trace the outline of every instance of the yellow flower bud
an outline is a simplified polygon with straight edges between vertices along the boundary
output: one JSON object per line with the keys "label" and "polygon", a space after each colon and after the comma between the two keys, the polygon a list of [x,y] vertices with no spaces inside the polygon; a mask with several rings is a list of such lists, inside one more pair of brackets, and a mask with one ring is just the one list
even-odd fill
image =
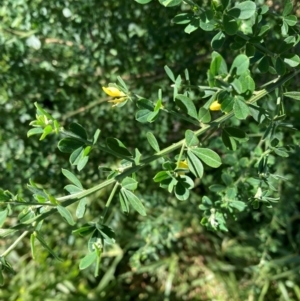
{"label": "yellow flower bud", "polygon": [[117,98],[110,100],[107,101],[114,104],[113,105],[112,107],[114,107],[123,102],[126,101],[127,97],[120,97],[122,98]]}
{"label": "yellow flower bud", "polygon": [[178,167],[180,169],[188,169],[188,165],[187,160],[183,160],[185,161],[180,161]]}
{"label": "yellow flower bud", "polygon": [[121,97],[125,96],[125,94],[117,88],[113,87],[102,87],[103,91],[108,95],[112,97]]}
{"label": "yellow flower bud", "polygon": [[210,105],[209,109],[212,111],[217,111],[221,110],[221,105],[217,100],[215,101]]}
{"label": "yellow flower bud", "polygon": [[[184,169],[188,170],[188,164],[187,160],[182,160],[184,161],[180,161],[178,165],[178,169]],[[180,171],[182,172],[178,172],[178,175],[184,175],[186,171]]]}

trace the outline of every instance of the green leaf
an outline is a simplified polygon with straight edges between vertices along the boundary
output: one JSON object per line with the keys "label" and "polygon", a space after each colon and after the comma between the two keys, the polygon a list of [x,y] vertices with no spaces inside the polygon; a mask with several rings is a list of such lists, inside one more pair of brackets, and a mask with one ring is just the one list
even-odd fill
{"label": "green leaf", "polygon": [[196,177],[201,178],[203,177],[203,166],[200,160],[195,156],[191,150],[189,150],[187,151],[187,155],[188,167],[189,169]]}
{"label": "green leaf", "polygon": [[229,202],[230,207],[234,208],[241,212],[247,207],[245,203],[241,201],[233,200]]}
{"label": "green leaf", "polygon": [[238,80],[240,84],[240,94],[246,93],[247,91],[252,93],[250,94],[252,94],[255,89],[255,83],[254,81],[249,74],[245,73],[241,75]]}
{"label": "green leaf", "polygon": [[101,233],[97,230],[99,229],[95,229],[93,233],[88,242],[88,248],[90,252],[94,252],[97,247],[98,246],[102,245],[103,239]]}
{"label": "green leaf", "polygon": [[190,23],[185,27],[184,31],[189,34],[196,30],[200,27],[200,19],[198,18],[193,17]]}
{"label": "green leaf", "polygon": [[8,210],[6,209],[2,211],[0,211],[0,226],[1,228],[4,223],[8,214]]}
{"label": "green leaf", "polygon": [[115,138],[107,138],[106,141],[108,148],[113,151],[116,155],[125,156],[132,156],[130,152],[127,149],[123,143],[119,140]]}
{"label": "green leaf", "polygon": [[283,157],[288,157],[289,155],[286,150],[286,149],[282,147],[283,148],[274,148],[273,150],[278,156]]}
{"label": "green leaf", "polygon": [[225,146],[230,150],[235,151],[237,147],[235,140],[228,135],[224,130],[222,133],[222,140]]}
{"label": "green leaf", "polygon": [[211,120],[211,116],[210,112],[207,108],[203,107],[202,106],[199,110],[198,115],[198,120],[199,120],[204,123],[209,123]]}
{"label": "green leaf", "polygon": [[246,133],[243,131],[237,128],[231,127],[227,127],[223,129],[223,132],[225,132],[230,136],[236,139],[245,139],[246,137]]}
{"label": "green leaf", "polygon": [[30,243],[32,258],[33,259],[35,260],[36,258],[36,254],[35,241],[35,237],[36,239],[35,233],[31,233],[30,238]]}
{"label": "green leaf", "polygon": [[224,191],[226,188],[225,186],[218,184],[214,184],[210,186],[209,185],[209,190],[213,192],[217,192],[216,193]]}
{"label": "green leaf", "polygon": [[260,72],[264,73],[268,72],[269,68],[269,58],[266,56],[264,56],[260,61],[258,64],[258,69],[259,67]]}
{"label": "green leaf", "polygon": [[154,112],[147,109],[144,109],[142,110],[137,111],[135,117],[138,122],[143,123],[147,123],[148,121],[148,117]]}
{"label": "green leaf", "polygon": [[265,35],[271,28],[272,27],[268,24],[264,25],[260,28],[260,30],[258,36],[262,36],[261,37]]}
{"label": "green leaf", "polygon": [[221,31],[217,33],[213,38],[211,42],[211,45],[213,49],[218,49],[222,47],[225,41],[225,36],[223,32]]}
{"label": "green leaf", "polygon": [[294,15],[291,15],[284,17],[284,24],[285,22],[288,26],[292,26],[291,27],[296,25],[298,20],[297,18],[298,17]]}
{"label": "green leaf", "polygon": [[289,50],[294,46],[296,42],[296,38],[293,36],[289,36],[283,40],[280,44],[277,51],[281,54]]}
{"label": "green leaf", "polygon": [[223,173],[221,177],[226,186],[230,186],[233,182],[233,181],[232,177],[228,174],[227,173]]}
{"label": "green leaf", "polygon": [[167,179],[170,179],[171,177],[170,173],[166,171],[161,171],[157,173],[154,178],[153,177],[154,182],[161,182]]}
{"label": "green leaf", "polygon": [[62,169],[62,172],[64,176],[68,179],[76,186],[82,189],[83,189],[83,187],[79,179],[71,172],[65,169]]}
{"label": "green leaf", "polygon": [[122,187],[126,188],[124,189],[132,190],[136,190],[138,185],[138,183],[135,179],[128,177],[127,177],[123,179],[121,183]]}
{"label": "green leaf", "polygon": [[93,145],[95,145],[98,140],[99,136],[100,136],[101,130],[97,129],[94,134],[93,139]]}
{"label": "green leaf", "polygon": [[75,223],[71,214],[66,208],[60,205],[58,205],[57,208],[57,210],[60,214],[71,226],[75,225]]}
{"label": "green leaf", "polygon": [[[85,269],[91,265],[95,262],[97,258],[97,253],[95,249],[92,253],[88,253],[86,256],[81,259],[79,265],[79,269],[81,270]],[[138,0],[134,0],[136,1]]]}
{"label": "green leaf", "polygon": [[285,54],[284,57],[284,63],[293,68],[299,65],[300,63],[300,59],[298,55],[296,54]]}
{"label": "green leaf", "polygon": [[160,3],[166,7],[169,7],[176,6],[182,3],[182,0],[159,0]]}
{"label": "green leaf", "polygon": [[64,138],[60,140],[58,144],[58,148],[61,152],[66,153],[71,153],[77,149],[85,145],[85,143],[77,139],[71,138]]}
{"label": "green leaf", "polygon": [[[120,76],[117,76],[117,79],[121,86],[124,90],[127,94],[128,92],[128,88],[124,81],[123,80]],[[148,0],[148,2],[151,1],[153,0]]]}
{"label": "green leaf", "polygon": [[224,15],[223,16],[223,24],[225,33],[227,33],[229,35],[234,35],[236,34],[238,30],[238,26],[237,22],[234,17],[230,16],[226,14]]}
{"label": "green leaf", "polygon": [[282,14],[284,16],[286,16],[290,14],[293,8],[293,5],[291,0],[286,0],[284,6],[284,8]]}
{"label": "green leaf", "polygon": [[[182,80],[180,75],[178,75],[175,81],[175,86],[179,89],[181,85]],[[176,92],[176,94],[175,97],[177,94]]]}
{"label": "green leaf", "polygon": [[214,167],[212,168],[217,168],[222,164],[220,156],[215,152],[210,149],[204,148],[194,148],[196,149],[191,149],[192,152],[205,163],[209,166]]}
{"label": "green leaf", "polygon": [[87,202],[87,198],[84,198],[80,200],[76,209],[76,213],[75,214],[78,219],[82,218],[84,215],[86,210]]}
{"label": "green leaf", "polygon": [[78,136],[85,140],[87,139],[87,134],[85,129],[79,124],[74,122],[69,125],[69,130],[74,133]]}
{"label": "green leaf", "polygon": [[2,271],[2,269],[0,269],[0,286],[2,287],[4,284],[4,279]]}
{"label": "green leaf", "polygon": [[246,55],[242,54],[239,54],[234,60],[231,67],[230,72],[232,74],[240,75],[247,72],[249,67],[249,59]]}
{"label": "green leaf", "polygon": [[187,147],[193,147],[198,145],[199,143],[199,141],[197,137],[194,133],[194,132],[190,130],[186,130],[185,135],[185,140]]}
{"label": "green leaf", "polygon": [[78,193],[76,192],[81,192],[82,190],[82,189],[72,184],[68,185],[67,185],[63,188],[66,190],[71,194]]}
{"label": "green leaf", "polygon": [[139,165],[140,163],[141,156],[142,156],[140,152],[137,148],[135,148],[134,161],[136,165]]}
{"label": "green leaf", "polygon": [[72,231],[72,233],[76,235],[77,234],[78,234],[83,237],[89,235],[94,232],[95,228],[95,226],[93,225],[86,224],[84,225],[78,229]]}
{"label": "green leaf", "polygon": [[283,93],[284,96],[290,98],[297,100],[300,100],[300,92],[296,91],[289,91],[291,92],[287,92]]}
{"label": "green leaf", "polygon": [[47,135],[51,134],[53,130],[52,126],[50,125],[48,125],[44,128],[43,133],[39,140],[41,141],[45,139]]}
{"label": "green leaf", "polygon": [[56,259],[59,261],[62,261],[56,254],[47,244],[46,242],[39,233],[36,233],[36,237],[44,248]]}
{"label": "green leaf", "polygon": [[276,73],[277,71],[278,75],[284,75],[286,71],[286,67],[284,63],[284,62],[281,57],[277,57],[275,65]]}
{"label": "green leaf", "polygon": [[85,156],[81,158],[80,158],[78,163],[77,166],[77,170],[80,171],[85,167],[89,159],[89,156]]}
{"label": "green leaf", "polygon": [[170,68],[166,65],[164,67],[165,71],[170,79],[174,82],[175,82],[175,77],[173,73]]}
{"label": "green leaf", "polygon": [[157,110],[155,111],[150,113],[147,118],[147,122],[152,123],[150,122],[154,122],[157,118],[159,113],[159,110]]}
{"label": "green leaf", "polygon": [[129,213],[129,205],[127,199],[128,198],[125,198],[121,192],[120,190],[119,197],[120,203],[122,211],[122,212],[127,213]]}
{"label": "green leaf", "polygon": [[177,178],[177,181],[174,192],[175,192],[175,195],[178,200],[184,201],[188,199],[190,194],[190,188],[191,190],[194,186],[192,179],[186,176],[179,176],[181,177]]}
{"label": "green leaf", "polygon": [[196,119],[198,119],[197,111],[195,105],[191,99],[184,95],[178,94],[176,97],[176,103],[179,107],[179,108],[192,117]]}
{"label": "green leaf", "polygon": [[210,10],[205,10],[200,16],[200,28],[204,30],[205,31],[213,31],[215,29],[216,21],[214,19],[214,13]]}
{"label": "green leaf", "polygon": [[246,119],[250,112],[248,106],[241,98],[237,97],[236,97],[234,102],[233,111],[234,109],[234,114],[236,118],[241,120]]}
{"label": "green leaf", "polygon": [[251,44],[247,43],[246,46],[246,52],[245,52],[248,57],[253,57],[255,54],[256,48]]}
{"label": "green leaf", "polygon": [[217,60],[217,66],[216,73],[213,74],[216,75],[227,75],[228,71],[227,65],[225,60],[224,59],[218,52],[214,51],[212,53],[212,62],[210,68],[211,70],[214,60]]}
{"label": "green leaf", "polygon": [[34,129],[30,129],[27,133],[27,137],[33,136],[34,135],[43,133],[44,130],[41,128],[32,128]]}
{"label": "green leaf", "polygon": [[232,81],[231,85],[237,93],[238,94],[242,94],[244,92],[243,89],[242,83],[241,83],[239,79],[235,78],[233,82]]}
{"label": "green leaf", "polygon": [[246,19],[248,19],[254,15],[256,10],[256,5],[254,2],[250,1],[246,1],[236,4],[234,9],[238,9],[239,11],[239,15],[237,18],[241,20]]}
{"label": "green leaf", "polygon": [[25,208],[19,213],[18,218],[18,220],[22,223],[26,223],[26,221],[30,220],[35,217],[35,213],[30,209],[29,208]]}
{"label": "green leaf", "polygon": [[36,102],[34,104],[37,109],[37,114],[40,115],[45,115],[48,119],[53,120],[53,117],[48,113]]}
{"label": "green leaf", "polygon": [[193,17],[193,14],[191,13],[183,13],[176,15],[172,20],[173,23],[180,24],[185,24],[190,23]]}
{"label": "green leaf", "polygon": [[230,95],[228,95],[221,103],[221,109],[222,111],[227,113],[231,111],[233,108],[234,102],[234,98]]}
{"label": "green leaf", "polygon": [[140,215],[145,216],[146,216],[146,212],[144,207],[142,203],[137,196],[130,191],[122,187],[121,189],[121,193],[123,197]]}
{"label": "green leaf", "polygon": [[269,10],[269,6],[265,4],[261,6],[260,6],[258,10],[258,13],[261,15],[266,14]]}
{"label": "green leaf", "polygon": [[226,9],[230,3],[230,0],[221,0],[222,5],[224,9]]}
{"label": "green leaf", "polygon": [[210,65],[210,73],[213,77],[218,75],[219,73],[220,75],[219,71],[221,67],[222,61],[222,57],[219,55],[215,55],[217,56],[213,57]]}
{"label": "green leaf", "polygon": [[161,151],[160,150],[159,145],[153,133],[151,132],[147,132],[146,137],[147,135],[147,139],[151,147],[157,152]]}
{"label": "green leaf", "polygon": [[73,165],[77,165],[82,157],[83,157],[84,153],[84,147],[79,147],[79,148],[74,150],[71,154],[69,160],[70,164]]}
{"label": "green leaf", "polygon": [[153,0],[134,0],[137,2],[141,4],[146,4],[151,2]]}
{"label": "green leaf", "polygon": [[234,42],[230,44],[230,49],[235,50],[239,50],[245,47],[245,42]]}
{"label": "green leaf", "polygon": [[283,19],[283,23],[281,27],[281,32],[283,36],[286,36],[288,34],[289,26]]}

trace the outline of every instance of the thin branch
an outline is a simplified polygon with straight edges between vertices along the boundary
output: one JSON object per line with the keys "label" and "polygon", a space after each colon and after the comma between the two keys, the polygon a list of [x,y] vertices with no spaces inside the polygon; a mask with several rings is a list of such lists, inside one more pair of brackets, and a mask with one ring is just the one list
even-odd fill
{"label": "thin branch", "polygon": [[17,245],[29,232],[30,231],[24,231],[14,242],[7,250],[0,255],[0,257],[4,257],[8,255]]}

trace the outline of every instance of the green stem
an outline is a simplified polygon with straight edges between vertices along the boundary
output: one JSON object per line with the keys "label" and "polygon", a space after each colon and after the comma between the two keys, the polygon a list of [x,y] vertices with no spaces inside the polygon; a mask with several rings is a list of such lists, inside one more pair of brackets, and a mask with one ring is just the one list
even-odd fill
{"label": "green stem", "polygon": [[118,188],[119,184],[120,183],[116,182],[112,190],[105,206],[105,210],[102,218],[103,223],[105,223],[105,218],[107,214],[109,207],[114,196]]}
{"label": "green stem", "polygon": [[[60,200],[62,206],[66,207],[78,201],[78,200],[88,196],[112,184],[120,181],[124,178],[131,175],[150,163],[180,148],[185,142],[185,138],[156,153],[142,160],[139,165],[132,166],[126,169],[119,175],[112,179],[106,180],[106,181],[86,190],[76,193],[62,197],[56,198],[59,202]],[[282,85],[289,80],[296,76],[300,71],[300,70],[295,70],[297,71],[285,75],[281,77],[273,84],[259,91],[253,96],[250,99],[247,103],[252,104],[256,102]],[[24,224],[28,225],[28,228],[32,222],[36,221],[38,222],[53,214],[57,212],[56,208],[48,211],[27,221],[22,224],[18,224],[8,230],[10,231],[3,231],[2,235],[0,233],[0,236],[8,235],[7,233],[12,233],[16,230],[24,228]],[[209,124],[205,124],[202,128],[194,132],[197,137],[203,134],[208,130],[213,127],[217,126],[222,123],[232,118],[234,114],[232,110],[231,112],[218,118],[214,121]]]}
{"label": "green stem", "polygon": [[12,201],[8,200],[10,201],[0,201],[0,205],[8,205],[6,204],[12,205],[29,206],[51,206],[55,207],[58,205],[50,203],[46,202],[48,203],[31,202],[24,202]]}
{"label": "green stem", "polygon": [[178,157],[177,164],[177,168],[178,170],[179,166],[183,153],[185,147],[185,143],[183,143],[181,147],[181,149]]}
{"label": "green stem", "polygon": [[[253,45],[263,53],[264,53],[270,56],[270,57],[274,57],[274,53],[273,53],[266,48],[260,44],[256,43],[253,43],[249,42]],[[240,32],[235,33],[240,37],[246,41],[249,41],[250,39],[249,37]]]}
{"label": "green stem", "polygon": [[30,231],[24,231],[14,242],[9,248],[0,255],[0,257],[4,257],[8,255],[17,245],[29,232]]}

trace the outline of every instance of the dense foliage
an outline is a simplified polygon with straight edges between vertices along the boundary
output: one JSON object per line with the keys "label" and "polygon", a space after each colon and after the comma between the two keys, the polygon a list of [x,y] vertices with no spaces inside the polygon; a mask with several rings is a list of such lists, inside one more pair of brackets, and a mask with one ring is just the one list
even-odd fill
{"label": "dense foliage", "polygon": [[225,300],[300,300],[299,255],[300,237],[298,224],[300,192],[298,181],[300,173],[299,152],[299,117],[300,29],[298,19],[300,9],[297,1],[162,0],[110,1],[46,1],[4,0],[0,9],[1,22],[0,29],[0,105],[0,167],[0,251],[0,300]]}

